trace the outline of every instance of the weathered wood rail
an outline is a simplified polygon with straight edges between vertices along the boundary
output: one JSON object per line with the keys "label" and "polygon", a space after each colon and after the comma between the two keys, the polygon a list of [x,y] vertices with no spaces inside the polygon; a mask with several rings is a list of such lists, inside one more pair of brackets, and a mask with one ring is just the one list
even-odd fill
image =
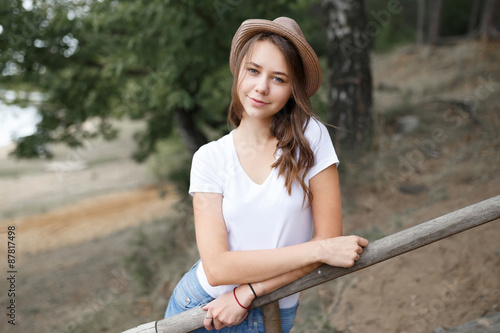
{"label": "weathered wood rail", "polygon": [[[500,195],[494,197],[401,231],[372,242],[365,249],[359,261],[353,266],[349,268],[342,268],[323,265],[305,276],[270,293],[257,298],[252,304],[252,308],[259,307],[270,304],[282,298],[315,286],[373,265],[448,237],[480,225],[496,220],[500,218]],[[200,308],[196,308],[172,317],[144,324],[126,331],[123,333],[184,333],[203,327],[203,322],[205,311]]]}

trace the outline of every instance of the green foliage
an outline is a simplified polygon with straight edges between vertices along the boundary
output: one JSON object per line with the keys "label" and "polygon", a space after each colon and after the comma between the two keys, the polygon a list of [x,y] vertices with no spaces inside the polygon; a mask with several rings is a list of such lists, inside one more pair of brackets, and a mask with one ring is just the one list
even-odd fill
{"label": "green foliage", "polygon": [[382,27],[379,34],[375,40],[374,46],[374,50],[380,52],[388,51],[399,45],[406,44],[410,43],[415,41],[415,30],[409,27],[402,22],[402,20],[394,20],[391,25],[387,25]]}
{"label": "green foliage", "polygon": [[[401,44],[411,43],[415,41],[416,36],[417,14],[417,2],[410,0],[402,0],[398,2],[403,10],[398,14],[391,15],[389,24],[382,26],[375,39],[374,48],[375,51],[387,51]],[[445,0],[443,3],[440,26],[440,36],[451,36],[464,35],[468,33],[468,28],[473,2],[469,0]],[[365,9],[368,17],[368,21],[373,20],[372,12],[377,12],[387,10],[389,2],[385,0],[365,0]],[[429,25],[431,2],[427,1],[426,25],[427,29]]]}
{"label": "green foliage", "polygon": [[[416,10],[415,2],[411,1],[400,1],[397,8],[401,8],[401,12],[394,14],[389,11],[388,2],[380,0],[365,0],[365,9],[368,21],[369,22],[378,22],[380,29],[377,34],[374,41],[373,45],[375,52],[382,52],[390,50],[398,45],[412,42],[415,40]],[[383,17],[382,24],[380,20],[379,16]],[[386,14],[379,14],[382,12]]]}
{"label": "green foliage", "polygon": [[162,194],[166,194],[166,185],[169,184],[174,183],[178,192],[182,196],[186,196],[188,191],[189,183],[191,156],[183,147],[182,142],[175,136],[169,139],[162,140],[158,142],[156,151],[148,162],[148,169],[158,184],[158,186],[162,186]]}
{"label": "green foliage", "polygon": [[150,293],[157,287],[159,282],[165,280],[165,276],[169,276],[175,280],[178,274],[185,271],[188,267],[194,263],[193,259],[188,256],[192,249],[196,249],[193,215],[191,201],[183,199],[175,204],[173,213],[167,217],[158,220],[148,224],[147,228],[139,227],[134,238],[130,241],[130,251],[123,258],[123,263],[127,271],[133,278],[138,287],[137,293],[145,295]]}
{"label": "green foliage", "polygon": [[157,283],[154,269],[155,261],[161,256],[158,252],[159,246],[152,248],[151,243],[141,227],[138,230],[136,237],[130,244],[132,251],[123,257],[123,262],[128,271],[139,286],[140,288],[140,292],[145,292]]}
{"label": "green foliage", "polygon": [[[234,33],[244,19],[257,17],[271,19],[285,15],[296,17],[301,24],[301,14],[311,1],[276,1],[272,2],[221,0],[208,1],[186,0],[116,1],[112,0],[90,1],[34,1],[32,7],[25,7],[21,1],[8,0],[1,2],[0,19],[3,30],[0,36],[0,69],[7,83],[25,82],[48,96],[40,108],[42,119],[35,134],[18,142],[15,155],[21,157],[51,156],[47,145],[61,141],[73,147],[82,146],[87,139],[100,136],[111,140],[117,135],[109,120],[125,116],[147,121],[146,131],[137,134],[138,148],[133,155],[136,160],[143,161],[156,150],[156,142],[172,135],[174,127],[183,127],[191,131],[195,147],[204,143],[217,132],[225,131],[225,114],[229,100],[229,91],[232,79],[228,67],[230,44]],[[85,129],[83,125],[90,118],[102,119],[102,125],[94,130]],[[307,27],[316,29],[317,24],[310,22]]]}

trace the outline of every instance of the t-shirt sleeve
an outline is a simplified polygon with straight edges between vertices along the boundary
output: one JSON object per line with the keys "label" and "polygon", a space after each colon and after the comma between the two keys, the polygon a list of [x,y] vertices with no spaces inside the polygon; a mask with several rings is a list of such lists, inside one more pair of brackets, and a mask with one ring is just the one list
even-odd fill
{"label": "t-shirt sleeve", "polygon": [[325,125],[313,118],[311,118],[305,131],[305,135],[309,142],[315,157],[315,164],[309,171],[305,180],[309,180],[321,171],[334,164],[338,167],[339,161],[328,131]]}
{"label": "t-shirt sleeve", "polygon": [[221,180],[218,174],[217,158],[215,154],[211,153],[210,145],[205,145],[200,148],[193,156],[190,175],[190,181],[189,194],[192,195],[196,192],[223,193]]}

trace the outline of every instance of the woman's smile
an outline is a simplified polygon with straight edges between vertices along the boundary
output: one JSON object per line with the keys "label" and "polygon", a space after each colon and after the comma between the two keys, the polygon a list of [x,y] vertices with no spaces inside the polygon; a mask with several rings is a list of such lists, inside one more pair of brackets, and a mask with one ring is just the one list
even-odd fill
{"label": "woman's smile", "polygon": [[249,96],[247,97],[249,98],[252,105],[256,107],[260,107],[268,105],[269,103],[263,101],[255,98],[253,98]]}

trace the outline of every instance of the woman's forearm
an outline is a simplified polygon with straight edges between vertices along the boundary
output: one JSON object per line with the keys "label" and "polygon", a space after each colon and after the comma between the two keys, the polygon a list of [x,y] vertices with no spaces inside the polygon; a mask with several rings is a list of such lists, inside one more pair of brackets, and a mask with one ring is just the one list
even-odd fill
{"label": "woman's forearm", "polygon": [[213,258],[207,263],[203,257],[205,271],[211,285],[241,284],[258,281],[265,281],[316,263],[322,263],[339,267],[350,267],[359,259],[364,247],[368,245],[368,241],[360,236],[342,236],[308,242],[278,249],[257,251],[229,251],[223,252],[220,258]]}
{"label": "woman's forearm", "polygon": [[270,291],[280,286],[278,281],[283,280],[282,285],[290,282],[300,277],[300,272],[310,265],[317,263],[321,261],[319,254],[321,247],[318,242],[312,241],[296,245],[275,249],[267,250],[245,251],[227,251],[217,258],[201,258],[204,262],[204,269],[210,284],[214,286],[218,285],[241,284],[259,281],[265,281]]}
{"label": "woman's forearm", "polygon": [[258,297],[262,296],[280,288],[306,275],[321,265],[321,263],[315,263],[294,270],[286,273],[264,281],[251,283],[253,291],[251,289],[248,283],[242,284],[237,288],[239,297],[245,306],[249,306],[257,296]]}
{"label": "woman's forearm", "polygon": [[298,279],[306,275],[315,269],[322,265],[322,263],[314,263],[300,268],[281,275],[255,284],[259,288],[255,289],[257,296],[261,296],[265,294],[269,293]]}

